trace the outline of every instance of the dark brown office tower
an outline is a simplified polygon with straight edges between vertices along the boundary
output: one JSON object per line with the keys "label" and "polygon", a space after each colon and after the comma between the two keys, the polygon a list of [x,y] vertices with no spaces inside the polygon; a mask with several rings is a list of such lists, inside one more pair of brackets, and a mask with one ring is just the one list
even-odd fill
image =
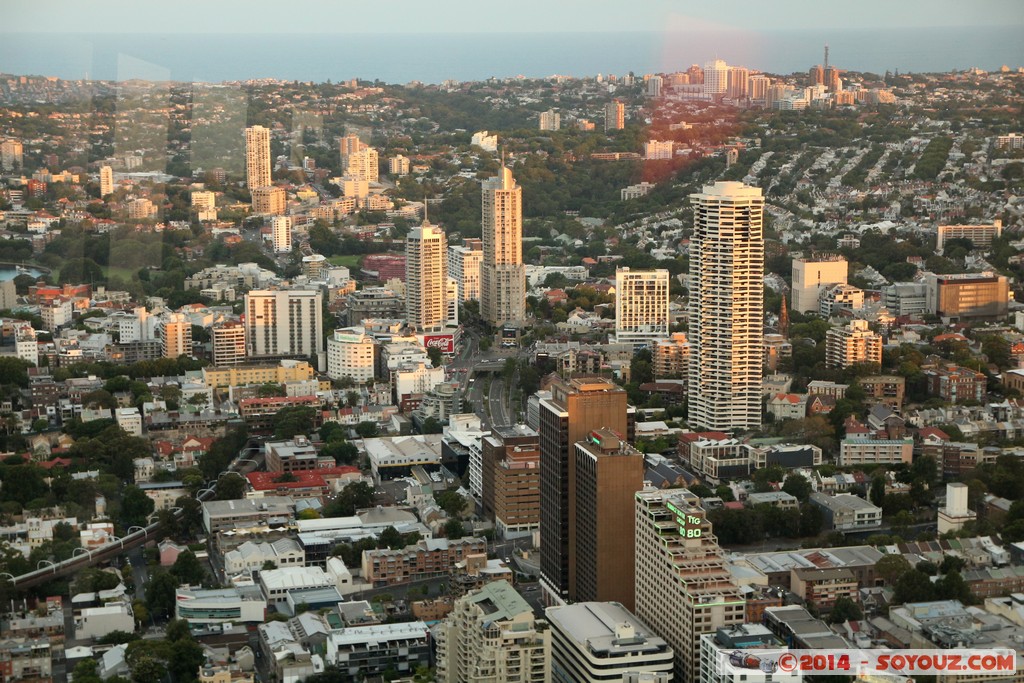
{"label": "dark brown office tower", "polygon": [[631,612],[635,607],[635,535],[634,522],[636,493],[643,489],[644,469],[644,455],[622,440],[621,435],[607,429],[599,429],[590,432],[586,439],[574,444],[575,470],[575,529],[571,536],[574,549],[571,555],[575,571],[575,590],[570,592],[570,598],[575,601],[619,602]]}
{"label": "dark brown office tower", "polygon": [[825,82],[824,71],[823,67],[820,65],[816,65],[809,69],[809,86],[821,85]]}
{"label": "dark brown office tower", "polygon": [[574,444],[585,439],[592,430],[606,428],[624,435],[627,441],[634,439],[635,411],[628,406],[626,392],[606,378],[573,378],[566,380],[557,379],[550,385],[551,399],[541,399],[539,406],[541,505],[540,535],[541,547],[541,582],[546,600],[550,603],[565,602],[575,591],[574,552],[570,534],[574,536],[575,514],[573,509],[575,468]]}

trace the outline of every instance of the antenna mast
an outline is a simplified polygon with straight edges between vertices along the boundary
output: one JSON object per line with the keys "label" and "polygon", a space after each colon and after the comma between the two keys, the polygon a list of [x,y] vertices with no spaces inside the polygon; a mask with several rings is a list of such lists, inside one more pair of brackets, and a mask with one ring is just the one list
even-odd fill
{"label": "antenna mast", "polygon": [[828,70],[829,58],[829,45],[825,43],[824,50],[824,69]]}

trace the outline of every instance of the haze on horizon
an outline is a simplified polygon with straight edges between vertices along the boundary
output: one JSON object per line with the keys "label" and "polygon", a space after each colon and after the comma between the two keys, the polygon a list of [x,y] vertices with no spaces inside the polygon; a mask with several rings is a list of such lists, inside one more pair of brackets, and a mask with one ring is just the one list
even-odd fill
{"label": "haze on horizon", "polygon": [[420,0],[391,0],[376,4],[315,0],[302,4],[302,13],[276,2],[231,0],[182,0],[172,6],[129,0],[42,0],[31,3],[8,4],[0,12],[0,34],[41,33],[135,33],[336,34],[353,33],[381,34],[641,31],[826,29],[915,28],[961,26],[1024,26],[1024,4],[1017,0],[975,0],[969,4],[959,0],[863,0],[847,3],[794,0],[755,1],[747,0],[719,0],[714,3],[691,0],[647,0],[623,10],[623,5],[608,3],[606,12],[588,0],[566,0],[554,3],[541,0],[521,0],[513,5],[456,0],[425,3]]}

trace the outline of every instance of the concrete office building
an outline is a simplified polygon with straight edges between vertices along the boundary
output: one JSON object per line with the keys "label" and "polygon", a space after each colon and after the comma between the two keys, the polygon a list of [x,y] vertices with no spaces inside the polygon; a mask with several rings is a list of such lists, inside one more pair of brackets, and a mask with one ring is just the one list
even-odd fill
{"label": "concrete office building", "polygon": [[617,268],[616,273],[615,308],[615,342],[620,343],[631,343],[635,345],[645,345],[660,339],[666,339],[669,334],[669,273],[666,269],[632,271],[628,268]]}
{"label": "concrete office building", "polygon": [[622,101],[615,99],[608,103],[605,107],[605,133],[609,132],[613,130],[620,130],[624,128],[625,118],[625,106]]}
{"label": "concrete office building", "polygon": [[925,276],[928,287],[928,308],[943,318],[953,320],[1000,320],[1008,314],[1009,291],[1008,280],[1006,276],[989,272],[977,273],[938,275],[930,273]]}
{"label": "concrete office building", "polygon": [[695,225],[690,250],[690,271],[692,283],[690,306],[689,424],[715,430],[751,429],[760,427],[763,360],[763,306],[764,242],[762,230],[763,200],[761,190],[741,183],[720,181],[691,196],[695,214]]}
{"label": "concrete office building", "polygon": [[431,225],[426,219],[420,227],[412,228],[406,237],[406,321],[419,332],[435,332],[444,329],[448,317],[447,298],[447,239],[440,227]]}
{"label": "concrete office building", "polygon": [[985,249],[991,247],[993,240],[1001,236],[1002,232],[1002,221],[997,219],[988,224],[958,225],[937,225],[936,230],[937,238],[936,251],[942,252],[949,239],[970,239],[975,249]]}
{"label": "concrete office building", "polygon": [[324,351],[323,326],[323,296],[320,291],[309,289],[289,289],[285,290],[252,290],[244,296],[244,304],[247,347],[247,354],[250,358],[302,356],[311,357],[318,363]]}
{"label": "concrete office building", "polygon": [[437,648],[436,679],[439,683],[550,683],[551,639],[546,623],[534,617],[533,609],[506,580],[498,580],[459,598],[448,615],[434,630]]}
{"label": "concrete office building", "polygon": [[636,494],[635,520],[636,546],[636,615],[669,643],[674,653],[674,681],[696,681],[700,670],[700,638],[720,628],[743,623],[745,619],[745,600],[740,589],[734,582],[723,552],[717,543],[703,509],[692,505],[689,499],[678,491],[647,489]]}
{"label": "concrete office building", "polygon": [[729,75],[730,69],[726,62],[719,59],[705,62],[703,73],[704,73],[703,90],[704,95],[712,98],[718,95],[722,95],[728,93]]}
{"label": "concrete office building", "polygon": [[629,680],[630,675],[655,675],[670,676],[673,670],[673,651],[667,642],[620,604],[612,602],[582,602],[571,605],[551,607],[544,612],[552,633],[552,682],[557,683],[594,683]]}
{"label": "concrete office building", "polygon": [[576,474],[574,444],[585,439],[591,431],[601,428],[609,429],[632,441],[635,425],[635,411],[628,406],[625,391],[605,378],[556,379],[550,386],[551,397],[539,401],[541,510],[540,530],[541,544],[541,582],[548,604],[561,604],[575,595],[575,480]]}
{"label": "concrete office building", "polygon": [[556,131],[560,129],[560,113],[552,109],[542,112],[539,114],[539,130]]}
{"label": "concrete office building", "polygon": [[481,317],[496,328],[503,325],[521,323],[525,318],[525,268],[522,255],[522,190],[516,183],[509,168],[503,165],[498,175],[483,182],[482,197],[482,239],[483,259],[481,265]]}
{"label": "concrete office building", "polygon": [[292,219],[287,216],[275,216],[272,220],[272,242],[275,253],[290,253],[292,250]]}
{"label": "concrete office building", "polygon": [[327,374],[333,379],[341,379],[347,377],[360,384],[372,381],[375,375],[375,352],[376,344],[373,338],[366,334],[364,328],[347,328],[335,330],[333,336],[327,340]]}
{"label": "concrete office building", "polygon": [[571,555],[575,562],[570,568],[570,587],[575,577],[575,592],[571,594],[574,601],[619,602],[629,610],[635,607],[634,588],[635,535],[632,514],[635,494],[643,488],[645,467],[643,454],[622,441],[622,436],[604,427],[590,432],[585,439],[574,444],[575,456],[574,505],[569,514],[576,522],[570,530]]}
{"label": "concrete office building", "polygon": [[263,188],[271,185],[271,177],[272,163],[270,147],[270,129],[257,125],[245,129],[247,186],[251,192],[258,188]]}
{"label": "concrete office building", "polygon": [[398,176],[408,175],[410,171],[410,160],[402,155],[400,154],[389,159],[388,165],[389,175]]}
{"label": "concrete office building", "polygon": [[847,284],[848,270],[848,263],[844,257],[837,255],[821,255],[816,257],[794,258],[792,264],[792,294],[791,307],[793,311],[804,313],[818,312],[821,294],[839,284]]}
{"label": "concrete office building", "polygon": [[254,214],[275,215],[284,215],[286,208],[286,203],[287,199],[285,190],[283,188],[271,186],[265,186],[251,190],[252,202],[252,210]]}
{"label": "concrete office building", "polygon": [[483,258],[482,240],[477,239],[464,239],[463,245],[452,245],[448,247],[448,275],[455,280],[458,286],[459,298],[461,302],[480,299],[481,285],[481,266]]}

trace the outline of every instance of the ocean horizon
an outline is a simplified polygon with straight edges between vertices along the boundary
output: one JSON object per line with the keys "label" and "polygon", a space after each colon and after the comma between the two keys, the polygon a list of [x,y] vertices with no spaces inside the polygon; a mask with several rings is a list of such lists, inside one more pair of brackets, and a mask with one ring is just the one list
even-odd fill
{"label": "ocean horizon", "polygon": [[0,73],[73,79],[124,80],[135,78],[211,83],[265,78],[321,82],[356,78],[393,83],[485,80],[491,77],[593,76],[598,73],[619,75],[677,71],[715,58],[768,73],[790,74],[823,62],[824,44],[830,44],[830,63],[844,70],[867,72],[945,72],[976,67],[988,70],[1024,66],[1024,46],[1018,26],[989,27],[742,31],[685,31],[601,33],[581,32],[524,33],[372,34],[101,34],[0,34]]}

